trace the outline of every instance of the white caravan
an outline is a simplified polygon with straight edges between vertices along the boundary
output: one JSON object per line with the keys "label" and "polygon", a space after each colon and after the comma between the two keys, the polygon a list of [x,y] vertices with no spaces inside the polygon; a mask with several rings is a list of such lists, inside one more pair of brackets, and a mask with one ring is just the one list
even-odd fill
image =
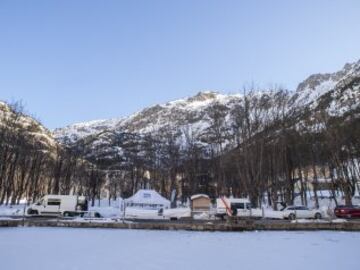
{"label": "white caravan", "polygon": [[29,206],[27,210],[27,215],[50,215],[54,216],[55,215],[72,216],[79,212],[83,211],[87,211],[88,206],[87,205],[88,202],[84,196],[68,195],[46,195],[35,203]]}

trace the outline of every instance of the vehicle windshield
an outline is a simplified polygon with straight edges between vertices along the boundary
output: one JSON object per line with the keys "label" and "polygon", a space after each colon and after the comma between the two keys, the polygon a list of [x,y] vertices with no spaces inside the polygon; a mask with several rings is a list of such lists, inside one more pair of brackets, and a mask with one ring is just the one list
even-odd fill
{"label": "vehicle windshield", "polygon": [[42,199],[37,202],[36,201],[36,205],[42,205],[44,200]]}

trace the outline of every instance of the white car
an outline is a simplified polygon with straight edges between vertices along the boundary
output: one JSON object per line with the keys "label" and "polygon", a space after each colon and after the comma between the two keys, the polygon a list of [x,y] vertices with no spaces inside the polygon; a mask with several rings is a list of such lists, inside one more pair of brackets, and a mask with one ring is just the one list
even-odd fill
{"label": "white car", "polygon": [[320,219],[322,218],[322,214],[320,210],[318,209],[309,209],[308,207],[304,206],[287,206],[283,211],[283,217],[286,219],[294,220],[295,219],[312,219],[310,218],[316,219]]}

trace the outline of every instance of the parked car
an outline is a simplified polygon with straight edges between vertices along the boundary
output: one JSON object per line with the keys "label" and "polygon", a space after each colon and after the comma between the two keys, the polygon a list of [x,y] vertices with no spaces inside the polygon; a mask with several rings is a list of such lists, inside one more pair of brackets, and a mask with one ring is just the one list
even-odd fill
{"label": "parked car", "polygon": [[308,219],[312,218],[316,219],[320,219],[322,218],[322,214],[320,210],[318,209],[309,209],[308,207],[304,206],[287,206],[283,211],[283,217],[286,219],[292,220],[299,219]]}
{"label": "parked car", "polygon": [[360,206],[350,206],[342,205],[335,208],[334,211],[335,216],[339,218],[360,218]]}

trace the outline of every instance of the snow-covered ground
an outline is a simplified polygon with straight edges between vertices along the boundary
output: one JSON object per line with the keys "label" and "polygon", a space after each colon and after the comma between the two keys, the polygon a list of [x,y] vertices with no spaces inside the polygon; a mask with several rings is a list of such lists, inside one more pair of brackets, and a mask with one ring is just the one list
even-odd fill
{"label": "snow-covered ground", "polygon": [[17,205],[11,205],[13,206],[7,205],[9,206],[4,205],[0,205],[0,216],[16,216],[23,215],[24,211],[24,204],[21,204]]}
{"label": "snow-covered ground", "polygon": [[267,269],[267,270],[288,268],[294,270],[300,270],[325,269],[329,270],[348,269],[358,269],[358,253],[357,249],[360,242],[360,233],[319,231],[315,232],[248,232],[238,233],[165,231],[89,229],[49,228],[0,228],[0,263],[1,269],[12,270],[22,269],[35,270],[75,270],[79,269],[94,270],[118,270],[124,269],[135,270],[139,269],[162,270],[204,269],[209,270]]}
{"label": "snow-covered ground", "polygon": [[[100,213],[103,218],[122,218],[125,212],[125,218],[132,219],[161,219],[159,220],[169,219],[173,217],[182,218],[191,216],[191,208],[181,207],[174,209],[164,209],[163,215],[159,215],[158,210],[149,210],[127,207],[125,211],[124,210],[123,200],[119,198],[116,200],[110,200],[104,199],[95,201],[95,205],[93,207],[89,206],[89,211],[94,211]],[[238,216],[249,216],[261,218],[276,219],[284,219],[284,212],[280,211],[275,211],[270,207],[265,204],[262,209],[259,208],[250,210],[251,212],[243,214],[238,211]],[[336,206],[334,200],[330,199],[330,191],[322,191],[318,193],[319,197],[320,210],[323,218],[327,219],[334,218],[333,210]],[[0,205],[0,216],[22,216],[24,212],[24,200],[21,204],[11,206]],[[210,214],[206,213],[195,215],[193,219],[214,219],[216,212],[216,204],[211,209]],[[309,208],[314,208],[315,202],[313,194],[309,191],[308,196],[308,204]],[[360,196],[354,196],[352,200],[354,205],[360,205]],[[301,200],[299,196],[294,201],[294,205],[301,205]],[[344,200],[340,195],[337,199],[339,204],[345,204]]]}

